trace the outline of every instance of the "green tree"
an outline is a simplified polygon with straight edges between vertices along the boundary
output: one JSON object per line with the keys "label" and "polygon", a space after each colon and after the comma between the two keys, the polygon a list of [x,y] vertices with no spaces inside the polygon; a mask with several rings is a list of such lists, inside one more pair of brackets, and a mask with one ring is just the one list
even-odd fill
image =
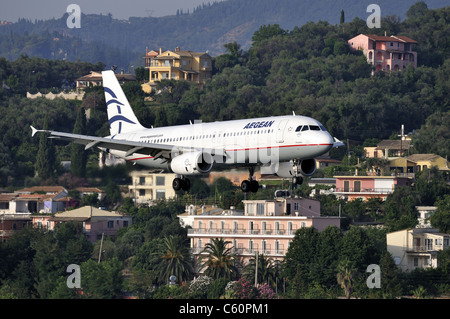
{"label": "green tree", "polygon": [[400,281],[400,269],[396,266],[391,254],[386,251],[382,256],[380,260],[381,282],[381,290],[384,298],[395,298],[401,296],[402,292],[402,289]]}
{"label": "green tree", "polygon": [[443,172],[439,171],[437,167],[433,165],[433,167],[425,169],[415,175],[416,181],[413,189],[419,194],[420,198],[420,204],[424,206],[432,206],[440,196],[450,193],[450,187],[447,183]]}
{"label": "green tree", "polygon": [[344,10],[341,10],[340,15],[340,24],[343,24],[345,21],[345,15]]}
{"label": "green tree", "polygon": [[433,227],[438,228],[441,232],[446,233],[450,233],[450,195],[446,194],[441,198],[437,200],[435,204],[437,208],[434,214],[430,218],[430,222]]}
{"label": "green tree", "polygon": [[390,231],[394,231],[407,228],[415,227],[418,223],[417,216],[417,212],[416,205],[417,199],[415,195],[412,191],[410,187],[404,186],[400,186],[395,189],[393,193],[388,195],[384,205],[384,216],[385,224],[389,229]]}
{"label": "green tree", "polygon": [[114,299],[120,297],[122,293],[123,276],[122,274],[123,266],[116,256],[111,259],[99,263],[91,259],[81,264],[81,285],[83,292],[83,297],[90,299]]}
{"label": "green tree", "polygon": [[280,35],[285,35],[287,32],[281,28],[279,24],[269,25],[271,24],[267,25],[263,25],[254,33],[252,37],[253,45],[254,45],[264,40]]}
{"label": "green tree", "polygon": [[[48,138],[48,133],[40,133],[39,142],[39,147],[38,152],[36,156],[36,163],[35,165],[36,173],[40,178],[45,179],[51,178],[55,175],[56,165],[56,152],[52,140]],[[43,129],[46,130],[48,129],[48,117],[46,116],[44,123]]]}
{"label": "green tree", "polygon": [[316,228],[308,227],[297,230],[284,258],[283,271],[283,276],[287,278],[291,283],[290,289],[294,297],[298,297],[307,293],[310,285],[315,280],[315,271],[316,267],[315,260],[317,253],[317,248],[320,234]]}
{"label": "green tree", "polygon": [[337,280],[340,286],[344,289],[345,295],[347,299],[350,299],[352,293],[354,289],[354,285],[355,279],[356,269],[353,263],[347,258],[340,260],[340,261],[338,265]]}
{"label": "green tree", "polygon": [[[84,146],[72,142],[71,147],[71,171],[74,176],[84,177],[86,173],[87,156],[87,152],[84,150]],[[78,108],[76,120],[74,127],[73,134],[86,134],[86,119],[83,108]]]}
{"label": "green tree", "polygon": [[233,247],[226,247],[232,242],[226,241],[222,238],[213,238],[210,244],[208,242],[202,252],[206,254],[200,261],[200,269],[204,269],[204,274],[214,279],[225,278],[231,280],[237,277],[237,261],[236,257],[232,252]]}
{"label": "green tree", "polygon": [[[257,284],[267,283],[271,286],[275,284],[277,276],[278,271],[276,265],[273,260],[273,259],[268,257],[263,254],[258,254],[258,264],[256,265],[257,262],[256,257],[252,257],[249,261],[249,263],[244,266],[243,271],[243,276],[251,282],[255,282],[255,277],[257,273]],[[257,266],[257,272],[255,271]]]}
{"label": "green tree", "polygon": [[160,283],[167,283],[172,275],[176,276],[176,282],[180,283],[191,279],[193,274],[193,269],[192,258],[190,254],[187,239],[184,237],[171,235],[164,238],[163,243],[164,245],[161,251],[158,252],[159,263],[157,269]]}

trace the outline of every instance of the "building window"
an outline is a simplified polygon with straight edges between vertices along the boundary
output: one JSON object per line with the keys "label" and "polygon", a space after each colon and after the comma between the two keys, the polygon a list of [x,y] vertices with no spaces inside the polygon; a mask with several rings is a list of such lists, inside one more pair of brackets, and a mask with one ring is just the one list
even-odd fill
{"label": "building window", "polygon": [[145,177],[139,177],[139,185],[145,185]]}
{"label": "building window", "polygon": [[299,211],[299,204],[300,203],[296,202],[294,204],[294,209],[295,211]]}
{"label": "building window", "polygon": [[128,222],[129,221],[125,220],[123,222],[123,227],[128,227]]}
{"label": "building window", "polygon": [[157,176],[156,179],[156,185],[159,186],[164,186],[165,184],[165,177],[163,176]]}
{"label": "building window", "polygon": [[110,228],[114,228],[114,221],[108,221],[107,227]]}
{"label": "building window", "polygon": [[265,204],[263,203],[257,203],[257,215],[262,216],[266,215],[265,214],[264,212]]}
{"label": "building window", "polygon": [[156,199],[165,199],[165,190],[163,189],[160,189],[156,190]]}
{"label": "building window", "polygon": [[144,197],[146,193],[145,189],[140,189],[139,191],[139,195],[140,197]]}
{"label": "building window", "polygon": [[291,235],[293,232],[293,223],[292,222],[288,222],[288,233]]}
{"label": "building window", "polygon": [[250,253],[253,253],[254,245],[253,244],[253,240],[249,240],[249,248],[248,249]]}

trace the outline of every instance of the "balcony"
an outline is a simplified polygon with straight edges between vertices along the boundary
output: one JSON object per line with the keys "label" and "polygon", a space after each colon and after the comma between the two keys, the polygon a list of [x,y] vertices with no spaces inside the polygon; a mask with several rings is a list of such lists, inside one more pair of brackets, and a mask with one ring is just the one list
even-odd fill
{"label": "balcony", "polygon": [[376,194],[388,194],[393,192],[395,190],[392,188],[373,188],[375,189],[369,188],[348,188],[338,187],[335,192],[338,193],[350,193],[354,194],[357,193]]}
{"label": "balcony", "polygon": [[206,235],[204,236],[212,235],[216,236],[219,235],[223,235],[224,237],[243,236],[288,236],[293,237],[297,229],[268,229],[264,230],[256,229],[250,230],[252,229],[231,229],[209,228],[192,228],[188,230],[188,236],[193,237],[193,235]]}
{"label": "balcony", "polygon": [[[268,249],[260,250],[256,248],[255,249],[245,248],[234,248],[233,246],[232,253],[234,254],[242,256],[254,256],[256,253],[261,254],[268,256],[278,256],[282,257],[286,255],[286,250],[284,249]],[[200,254],[203,252],[204,248],[194,247],[196,248],[191,248],[191,254],[198,255],[196,254]]]}

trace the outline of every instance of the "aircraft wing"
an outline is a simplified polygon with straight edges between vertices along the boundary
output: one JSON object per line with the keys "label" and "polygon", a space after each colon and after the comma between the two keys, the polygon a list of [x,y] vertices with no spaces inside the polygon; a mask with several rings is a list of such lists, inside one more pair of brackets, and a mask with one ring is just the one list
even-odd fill
{"label": "aircraft wing", "polygon": [[125,156],[129,156],[135,153],[152,156],[155,158],[161,158],[170,159],[179,154],[185,152],[201,151],[209,153],[212,155],[225,156],[225,153],[223,149],[210,149],[162,144],[147,143],[116,139],[105,137],[100,137],[83,135],[46,130],[38,130],[31,126],[33,136],[38,132],[45,132],[50,134],[49,138],[69,141],[78,144],[85,145],[85,151],[93,147],[100,147],[100,148],[117,150],[126,152]]}

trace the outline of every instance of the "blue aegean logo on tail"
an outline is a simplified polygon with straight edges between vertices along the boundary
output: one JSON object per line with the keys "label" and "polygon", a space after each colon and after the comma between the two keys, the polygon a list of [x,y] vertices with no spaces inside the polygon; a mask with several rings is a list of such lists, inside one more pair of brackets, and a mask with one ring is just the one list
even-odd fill
{"label": "blue aegean logo on tail", "polygon": [[[110,94],[113,99],[109,99],[106,103],[107,107],[111,104],[115,103],[117,107],[117,111],[119,115],[116,115],[109,119],[109,121],[110,127],[114,122],[118,121],[122,121],[132,124],[136,124],[136,123],[121,115],[121,107],[119,106],[124,106],[124,104],[118,101],[117,98],[116,94],[109,88],[108,87],[104,87],[104,91],[109,94]],[[119,127],[118,132],[120,135],[122,127],[122,123],[120,122],[119,122]]]}

